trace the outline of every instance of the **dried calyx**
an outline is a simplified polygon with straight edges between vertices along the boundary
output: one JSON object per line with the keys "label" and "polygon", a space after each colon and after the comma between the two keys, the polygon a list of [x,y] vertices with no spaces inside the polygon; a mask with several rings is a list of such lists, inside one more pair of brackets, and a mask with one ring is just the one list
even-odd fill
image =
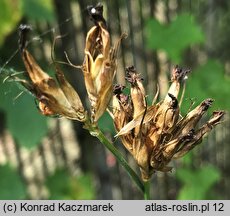
{"label": "dried calyx", "polygon": [[182,83],[187,77],[189,70],[183,70],[177,66],[172,70],[171,85],[165,98],[158,103],[147,107],[145,98],[146,96],[140,75],[136,73],[135,67],[126,68],[127,74],[126,80],[131,84],[130,99],[123,101],[122,98],[130,98],[122,93],[122,89],[117,86],[114,91],[113,104],[114,108],[113,111],[115,127],[124,145],[133,156],[140,168],[143,180],[147,181],[155,171],[169,171],[173,168],[167,166],[172,159],[176,159],[182,157],[202,141],[202,137],[210,131],[215,125],[219,124],[224,114],[224,111],[215,111],[209,121],[199,128],[196,127],[201,118],[206,112],[211,105],[213,101],[212,99],[207,99],[191,111],[185,116],[181,117],[178,97]]}
{"label": "dried calyx", "polygon": [[66,79],[64,75],[59,66],[55,64],[55,69],[57,81],[42,70],[33,57],[26,48],[27,38],[26,36],[31,29],[31,27],[27,25],[20,25],[19,30],[19,46],[24,64],[26,69],[26,79],[20,79],[14,76],[14,79],[22,84],[25,88],[31,92],[38,101],[38,106],[42,114],[50,116],[57,116],[56,115],[80,121],[85,121],[86,117],[86,113],[79,97],[77,93]]}
{"label": "dried calyx", "polygon": [[[111,47],[110,42],[110,35],[107,29],[105,20],[103,17],[103,7],[100,3],[95,6],[90,6],[87,8],[91,19],[95,24],[89,31],[86,38],[85,51],[85,56],[82,68],[85,80],[85,83],[91,107],[91,122],[95,124],[105,111],[112,95],[112,89],[113,81],[116,71],[117,57],[117,53],[121,40],[124,36],[123,34],[114,47]],[[28,33],[31,29],[31,27],[27,25],[20,25],[19,30],[19,50],[21,51],[22,59],[27,71],[26,75],[27,79],[16,77],[13,79],[19,82],[37,98],[38,102],[38,106],[42,114],[50,116],[62,116],[71,119],[82,121],[88,120],[87,114],[77,93],[66,79],[60,67],[55,63],[54,65],[56,74],[57,82],[40,68],[33,57],[26,48],[27,42],[27,37]]]}
{"label": "dried calyx", "polygon": [[115,76],[117,63],[117,53],[121,38],[114,47],[111,47],[110,40],[110,35],[107,29],[105,20],[103,17],[103,7],[100,3],[94,7],[92,6],[88,6],[88,11],[92,20],[93,20],[95,24],[89,31],[86,38],[85,53],[84,63],[82,68],[85,79],[85,83],[89,99],[91,106],[91,118],[92,122],[97,122],[102,115],[105,111],[112,95],[112,91],[113,81]]}

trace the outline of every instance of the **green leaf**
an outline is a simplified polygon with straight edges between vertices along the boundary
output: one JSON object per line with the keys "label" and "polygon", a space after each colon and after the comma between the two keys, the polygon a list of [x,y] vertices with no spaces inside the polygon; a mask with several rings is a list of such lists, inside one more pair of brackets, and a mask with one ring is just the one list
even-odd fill
{"label": "green leaf", "polygon": [[208,199],[208,193],[216,182],[218,182],[220,178],[220,173],[218,169],[212,166],[207,166],[200,169],[201,170],[182,169],[178,169],[176,175],[179,180],[183,183],[183,185],[178,195],[178,199],[183,199],[181,200],[190,199],[196,199],[194,200],[201,199]]}
{"label": "green leaf", "polygon": [[194,44],[200,43],[204,41],[204,36],[202,31],[199,25],[195,21],[194,17],[192,15],[184,13],[185,14],[178,15],[175,20],[170,23],[166,25],[161,23],[155,19],[151,19],[146,23],[145,30],[147,38],[147,46],[152,49],[160,50],[164,50],[172,61],[179,63],[181,61],[183,52],[185,49]]}
{"label": "green leaf", "polygon": [[214,60],[209,59],[204,65],[202,65],[196,69],[189,75],[189,79],[187,81],[186,91],[185,98],[194,98],[198,101],[196,102],[199,103],[205,99],[208,98],[212,98],[216,101],[213,104],[213,109],[224,109],[230,111],[230,100],[228,100],[229,96],[230,88],[230,77],[225,76],[224,73],[224,65],[219,62],[215,60]]}
{"label": "green leaf", "polygon": [[113,123],[113,121],[111,117],[108,112],[105,112],[101,117],[98,122],[98,125],[102,132],[103,131],[105,133],[111,132],[110,133],[114,134],[116,133],[115,130]]}
{"label": "green leaf", "polygon": [[1,46],[3,42],[5,37],[17,26],[17,24],[20,20],[22,15],[20,10],[19,8],[18,1],[8,0],[1,0],[0,3],[1,12],[0,13],[0,46]]}
{"label": "green leaf", "polygon": [[0,79],[0,108],[5,112],[6,118],[6,126],[9,130],[13,136],[16,141],[21,145],[28,148],[32,148],[40,144],[42,138],[46,135],[47,131],[47,127],[46,118],[40,114],[36,107],[34,99],[29,94],[25,93],[20,96],[21,97],[16,98],[21,92],[14,81],[13,83],[5,82],[4,85]]}
{"label": "green leaf", "polygon": [[182,156],[184,157],[180,159],[183,161],[183,165],[188,166],[192,164],[193,160],[193,152],[192,151],[188,152],[185,156]]}
{"label": "green leaf", "polygon": [[95,195],[93,186],[92,185],[91,177],[88,175],[83,175],[76,177],[71,176],[64,170],[57,170],[53,175],[47,178],[46,182],[46,186],[48,187],[50,195],[49,199],[59,199],[57,200],[63,199],[61,200],[74,199],[76,200],[81,199],[93,199]]}
{"label": "green leaf", "polygon": [[0,182],[0,198],[1,200],[18,199],[25,199],[26,197],[26,190],[25,186],[22,181],[20,177],[16,172],[16,171],[12,169],[9,165],[3,165],[5,166],[0,166],[0,177],[1,175]]}
{"label": "green leaf", "polygon": [[52,0],[38,0],[40,1],[34,0],[21,0],[21,7],[23,12],[29,19],[33,19],[39,21],[49,21],[51,22],[55,19],[53,7]]}

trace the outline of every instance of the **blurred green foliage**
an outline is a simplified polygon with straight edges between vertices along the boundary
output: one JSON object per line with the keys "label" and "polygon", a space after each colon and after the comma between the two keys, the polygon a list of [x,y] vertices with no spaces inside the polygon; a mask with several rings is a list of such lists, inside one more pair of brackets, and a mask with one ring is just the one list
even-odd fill
{"label": "blurred green foliage", "polygon": [[0,46],[1,46],[4,40],[4,39],[17,25],[22,16],[21,11],[19,8],[19,6],[17,3],[17,1],[11,0],[1,0],[0,3],[1,12],[0,15]]}
{"label": "blurred green foliage", "polygon": [[113,120],[109,114],[108,112],[105,112],[99,120],[98,125],[102,132],[105,133],[110,133],[114,135],[116,134],[113,122]]}
{"label": "blurred green foliage", "polygon": [[177,199],[187,200],[190,199],[194,200],[211,199],[212,197],[210,193],[211,190],[214,184],[218,182],[220,180],[221,174],[217,168],[213,166],[209,165],[210,166],[205,166],[198,169],[193,170],[193,169],[188,167],[177,169],[176,174],[177,179],[182,183],[182,186],[180,191],[179,192]]}
{"label": "blurred green foliage", "polygon": [[[26,93],[17,98],[18,95],[22,92],[15,83],[5,82],[3,85],[4,74],[1,70],[0,85],[0,109],[5,113],[6,119],[6,126],[9,130],[13,136],[16,141],[21,145],[28,148],[32,148],[37,146],[40,142],[42,138],[46,135],[47,129],[46,118],[39,113],[38,109],[36,109],[35,102],[31,96]],[[20,0],[16,1],[10,0],[1,0],[0,5],[1,10],[0,17],[0,47],[3,42],[5,37],[18,26],[20,21],[23,17],[27,18],[31,21],[53,21],[55,17],[54,15],[53,4],[52,0]]]}
{"label": "blurred green foliage", "polygon": [[161,24],[158,20],[153,18],[148,20],[146,24],[145,29],[147,36],[147,47],[156,50],[161,50],[165,51],[169,58],[174,62],[180,63],[182,60],[183,51],[190,46],[194,44],[200,43],[204,41],[204,35],[202,31],[200,26],[196,23],[194,17],[190,14],[185,13],[177,16],[173,21],[168,24]]}
{"label": "blurred green foliage", "polygon": [[0,166],[0,177],[1,175],[0,182],[0,200],[19,199],[25,199],[26,197],[26,189],[24,184],[22,180],[16,171],[8,165],[3,165],[5,166]]}
{"label": "blurred green foliage", "polygon": [[13,136],[17,143],[24,147],[31,148],[35,147],[40,144],[41,139],[46,135],[47,131],[47,125],[46,121],[47,121],[45,117],[41,115],[36,107],[34,99],[29,94],[25,93],[19,96],[20,93],[22,92],[14,82],[4,82],[0,79],[1,84],[0,87],[0,109],[5,112],[6,118],[6,126],[9,130]]}
{"label": "blurred green foliage", "polygon": [[210,97],[214,99],[215,99],[212,109],[222,109],[230,111],[230,100],[226,100],[229,96],[230,88],[230,77],[225,76],[224,73],[224,65],[222,64],[218,61],[213,59],[209,59],[206,63],[198,67],[189,75],[189,79],[187,81],[186,91],[185,98],[194,98],[200,102],[205,99]]}
{"label": "blurred green foliage", "polygon": [[55,15],[54,16],[53,4],[52,0],[38,0],[40,1],[34,0],[21,0],[20,3],[20,5],[23,15],[29,18],[30,19],[38,21],[47,21],[51,22],[54,21]]}
{"label": "blurred green foliage", "polygon": [[0,15],[0,47],[2,44],[6,36],[19,25],[20,20],[24,17],[26,17],[31,20],[38,21],[49,21],[49,22],[53,21],[55,17],[53,7],[52,0],[38,0],[40,1],[34,0],[1,0],[0,3],[1,12]]}
{"label": "blurred green foliage", "polygon": [[49,199],[56,200],[69,200],[73,199],[75,200],[84,199],[88,200],[89,199],[94,199],[95,197],[95,191],[92,182],[91,176],[86,174],[76,177],[71,176],[64,170],[57,170],[52,176],[48,177],[46,181],[46,185],[48,189],[50,194]]}

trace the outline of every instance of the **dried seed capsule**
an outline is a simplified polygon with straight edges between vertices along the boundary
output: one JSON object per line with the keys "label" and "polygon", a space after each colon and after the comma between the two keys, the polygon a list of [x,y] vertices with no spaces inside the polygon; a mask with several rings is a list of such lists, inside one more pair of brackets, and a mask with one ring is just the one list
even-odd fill
{"label": "dried seed capsule", "polygon": [[92,122],[97,122],[106,109],[112,95],[112,90],[113,80],[116,72],[116,68],[117,50],[119,48],[120,40],[117,44],[113,49],[110,45],[110,35],[107,29],[105,21],[103,17],[103,8],[101,4],[96,5],[98,6],[89,6],[88,9],[90,15],[95,24],[89,31],[86,38],[85,53],[85,57],[82,69],[84,74],[86,88],[90,102],[91,106],[91,116]]}
{"label": "dried seed capsule", "polygon": [[185,78],[190,71],[191,70],[182,70],[184,69],[177,67],[179,66],[175,66],[172,71],[172,75],[171,79],[172,83],[168,91],[168,93],[165,98],[164,102],[169,102],[170,100],[169,94],[174,95],[175,98],[178,98],[179,93],[180,89],[181,83]]}
{"label": "dried seed capsule", "polygon": [[119,131],[129,120],[126,112],[124,108],[126,105],[124,99],[125,101],[125,95],[123,95],[122,90],[124,87],[120,85],[115,85],[114,89],[113,104],[113,110],[114,122],[116,130]]}
{"label": "dried seed capsule", "polygon": [[[146,182],[155,171],[169,172],[172,168],[168,165],[172,159],[175,159],[184,155],[201,142],[203,136],[211,130],[220,120],[224,113],[222,112],[215,112],[213,117],[204,125],[199,130],[195,130],[196,125],[203,115],[211,105],[213,101],[212,99],[207,99],[184,117],[179,120],[179,105],[177,97],[178,97],[181,83],[185,78],[188,72],[183,70],[178,67],[174,68],[172,75],[172,82],[167,95],[164,100],[152,106],[146,107],[145,100],[145,92],[139,75],[137,75],[134,67],[126,68],[127,74],[126,80],[131,83],[131,98],[134,110],[132,118],[125,125],[123,121],[119,121],[123,123],[116,128],[120,130],[116,136],[120,136],[123,143],[133,156],[140,168],[142,179]],[[120,99],[117,102],[118,106],[121,106]]]}
{"label": "dried seed capsule", "polygon": [[57,73],[57,78],[60,83],[58,84],[55,80],[42,70],[33,57],[24,46],[26,44],[25,39],[24,30],[26,34],[29,29],[25,28],[20,28],[21,30],[20,36],[24,39],[18,41],[24,43],[20,45],[23,62],[26,68],[27,74],[30,80],[28,84],[23,85],[38,99],[39,103],[39,108],[44,115],[60,115],[64,117],[81,121],[85,121],[86,115],[80,99],[78,95],[69,83],[68,83],[60,69],[56,65]]}
{"label": "dried seed capsule", "polygon": [[171,130],[178,120],[179,116],[179,111],[178,102],[175,96],[169,93],[168,92],[168,97],[172,100],[168,101],[165,101],[164,99],[163,103],[161,103],[153,120],[154,120],[155,123],[159,133],[167,133]]}
{"label": "dried seed capsule", "polygon": [[180,135],[184,135],[188,133],[191,129],[195,128],[197,124],[204,114],[208,109],[210,107],[214,100],[212,99],[206,99],[199,105],[194,109],[187,114],[187,116],[186,116],[179,122],[175,128],[174,135],[175,137]]}
{"label": "dried seed capsule", "polygon": [[202,142],[202,139],[204,135],[211,131],[214,127],[215,126],[221,123],[221,119],[222,119],[225,113],[224,111],[215,111],[209,121],[201,127],[201,128],[194,132],[193,140],[192,138],[188,143],[184,144],[182,148],[175,154],[173,158],[176,159],[181,157],[188,153],[191,150],[196,146]]}
{"label": "dried seed capsule", "polygon": [[134,109],[133,118],[135,118],[141,113],[145,110],[146,106],[145,97],[145,91],[142,83],[142,79],[141,79],[139,74],[137,74],[136,69],[132,66],[126,68],[126,79],[131,85],[131,96],[133,104]]}
{"label": "dried seed capsule", "polygon": [[[127,124],[130,120],[132,116],[132,107],[129,103],[128,97],[122,93],[124,86],[119,85],[115,85],[114,89],[113,104],[113,108],[114,124],[117,131],[120,131],[123,126]],[[132,143],[133,138],[131,133],[130,133],[125,136],[120,136],[121,139],[123,144],[126,148],[128,150],[132,153],[133,148]]]}

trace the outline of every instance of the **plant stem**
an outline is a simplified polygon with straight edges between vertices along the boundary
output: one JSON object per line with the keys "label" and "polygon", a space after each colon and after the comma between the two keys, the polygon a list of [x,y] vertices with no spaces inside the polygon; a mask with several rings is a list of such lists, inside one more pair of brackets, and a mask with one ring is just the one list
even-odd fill
{"label": "plant stem", "polygon": [[110,151],[116,158],[125,169],[131,178],[135,183],[137,186],[141,191],[144,195],[146,193],[145,190],[146,189],[143,183],[139,177],[134,170],[130,167],[128,163],[122,155],[107,138],[101,131],[97,126],[95,126],[88,122],[85,122],[85,128],[89,131],[91,135],[97,137],[100,141],[106,148],[110,150]]}
{"label": "plant stem", "polygon": [[144,187],[145,189],[144,194],[144,198],[145,200],[149,200],[150,198],[150,181],[146,181],[145,183],[144,181]]}
{"label": "plant stem", "polygon": [[124,158],[118,150],[114,147],[112,143],[110,143],[108,139],[104,136],[104,134],[100,131],[97,138],[109,149],[120,163],[125,169],[131,178],[136,184],[140,190],[144,193],[145,193],[144,188],[144,186],[142,182],[138,176],[133,169],[132,169]]}

